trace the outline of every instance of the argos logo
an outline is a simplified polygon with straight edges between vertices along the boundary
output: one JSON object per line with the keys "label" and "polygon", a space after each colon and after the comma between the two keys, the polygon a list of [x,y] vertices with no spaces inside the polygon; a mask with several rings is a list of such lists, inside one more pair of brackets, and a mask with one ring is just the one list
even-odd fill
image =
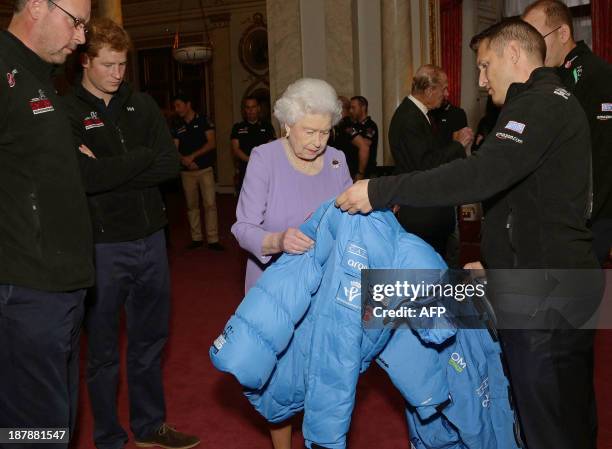
{"label": "argos logo", "polygon": [[348,260],[348,265],[353,268],[355,268],[359,270],[368,269],[368,267],[367,265],[363,263],[350,258]]}

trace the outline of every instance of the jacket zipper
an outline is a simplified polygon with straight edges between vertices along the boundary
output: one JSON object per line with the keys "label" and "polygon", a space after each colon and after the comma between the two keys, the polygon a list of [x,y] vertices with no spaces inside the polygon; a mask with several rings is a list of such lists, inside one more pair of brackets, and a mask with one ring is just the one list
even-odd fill
{"label": "jacket zipper", "polygon": [[507,216],[506,225],[509,241],[513,256],[513,266],[516,267],[518,266],[518,259],[516,251],[513,242],[513,218],[512,209],[511,209]]}
{"label": "jacket zipper", "polygon": [[39,250],[41,250],[41,242],[40,244],[41,236],[41,232],[40,215],[38,205],[37,197],[35,193],[31,191],[30,195],[30,199],[32,210],[32,214],[34,222],[35,227],[36,243]]}
{"label": "jacket zipper", "polygon": [[[139,194],[142,211],[145,219],[145,231],[149,230],[150,222],[147,212],[145,200],[144,196],[144,192]],[[125,144],[125,140],[121,129],[118,125],[114,125],[117,131],[121,142],[122,148],[124,153],[128,152],[127,148]]]}

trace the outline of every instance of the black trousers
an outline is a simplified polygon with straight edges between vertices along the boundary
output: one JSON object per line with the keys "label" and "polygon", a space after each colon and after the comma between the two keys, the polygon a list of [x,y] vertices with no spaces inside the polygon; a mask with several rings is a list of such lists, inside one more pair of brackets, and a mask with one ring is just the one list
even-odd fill
{"label": "black trousers", "polygon": [[141,439],[157,429],[165,420],[165,404],[162,379],[162,355],[168,334],[170,285],[164,234],[161,230],[146,238],[128,242],[95,244],[96,285],[87,306],[85,323],[88,339],[87,381],[94,419],[94,441],[98,449],[117,449],[123,447],[128,438],[118,419],[116,400],[119,377],[119,329],[121,308],[125,309],[128,342],[127,355],[127,374],[130,409],[130,427],[136,438]]}
{"label": "black trousers", "polygon": [[593,346],[594,330],[555,329],[537,330],[513,329],[499,331],[524,439],[528,449],[596,449],[597,417],[593,380]]}
{"label": "black trousers", "polygon": [[[83,317],[85,290],[69,292],[47,292],[10,285],[0,285],[0,428],[68,428],[71,436],[74,429],[78,399],[79,371],[79,347],[80,329]],[[48,448],[58,449],[67,448],[68,444],[38,444],[31,444],[39,449]],[[22,449],[29,444],[0,444],[3,449]]]}

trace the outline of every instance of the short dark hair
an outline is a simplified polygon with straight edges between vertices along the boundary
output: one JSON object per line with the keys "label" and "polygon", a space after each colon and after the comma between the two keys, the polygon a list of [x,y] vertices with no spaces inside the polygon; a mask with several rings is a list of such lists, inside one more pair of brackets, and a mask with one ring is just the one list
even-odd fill
{"label": "short dark hair", "polygon": [[573,20],[571,12],[568,6],[564,3],[558,0],[537,0],[526,8],[522,15],[523,18],[529,13],[534,10],[541,10],[544,12],[546,19],[545,24],[550,28],[555,28],[564,24],[569,27],[572,38],[574,33],[573,24]]}
{"label": "short dark hair", "polygon": [[443,75],[445,74],[441,67],[431,64],[425,64],[417,69],[412,82],[411,90],[412,94],[424,92],[427,88],[436,86],[441,83]]}
{"label": "short dark hair", "polygon": [[260,102],[258,98],[252,95],[246,95],[248,96],[243,97],[242,104],[243,107],[245,107],[247,101],[252,100],[250,101],[255,101],[259,106]]}
{"label": "short dark hair", "polygon": [[184,92],[179,92],[172,97],[172,102],[179,101],[181,101],[185,103],[192,103],[192,97],[188,94]]}
{"label": "short dark hair", "polygon": [[349,100],[353,101],[354,100],[360,103],[360,105],[366,108],[367,111],[368,107],[368,100],[363,96],[357,95],[359,96],[354,96]]}
{"label": "short dark hair", "polygon": [[521,48],[531,55],[535,56],[539,62],[543,63],[546,55],[546,44],[541,34],[531,25],[518,18],[510,18],[497,23],[491,26],[475,36],[471,39],[470,46],[472,50],[477,51],[479,47],[484,41],[488,41],[488,45],[492,47],[500,55],[509,42],[513,40],[518,41]]}
{"label": "short dark hair", "polygon": [[25,6],[28,0],[15,0],[14,2],[13,11],[17,13],[21,11]]}

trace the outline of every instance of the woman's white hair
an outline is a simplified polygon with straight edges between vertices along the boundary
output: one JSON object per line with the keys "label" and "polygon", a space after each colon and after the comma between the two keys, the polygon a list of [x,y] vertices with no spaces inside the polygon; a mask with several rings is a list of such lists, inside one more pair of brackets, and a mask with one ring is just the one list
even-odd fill
{"label": "woman's white hair", "polygon": [[342,106],[340,101],[338,100],[336,91],[330,84],[323,80],[310,78],[302,78],[289,85],[281,97],[275,102],[274,109],[274,116],[283,124],[292,126],[307,114],[330,114],[333,127],[341,118]]}

